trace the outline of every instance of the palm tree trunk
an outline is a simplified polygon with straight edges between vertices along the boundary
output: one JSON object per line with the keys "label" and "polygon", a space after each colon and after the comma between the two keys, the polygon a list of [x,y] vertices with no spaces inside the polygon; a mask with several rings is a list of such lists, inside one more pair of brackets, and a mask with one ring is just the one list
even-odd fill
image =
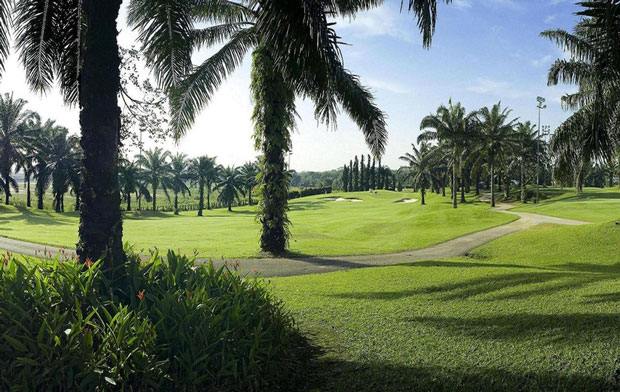
{"label": "palm tree trunk", "polygon": [[230,202],[228,202],[228,211],[231,212],[232,212],[232,203]]}
{"label": "palm tree trunk", "polygon": [[26,184],[27,202],[27,207],[30,208],[31,206],[31,180],[29,172],[26,176]]}
{"label": "palm tree trunk", "polygon": [[174,205],[174,213],[175,215],[179,215],[178,206],[178,193],[175,192]]}
{"label": "palm tree trunk", "polygon": [[253,204],[252,199],[252,187],[249,187],[248,191],[249,205],[250,206],[254,205]]}
{"label": "palm tree trunk", "polygon": [[75,192],[75,202],[74,211],[79,211],[79,209],[81,198],[81,194],[79,189],[78,188]]}
{"label": "palm tree trunk", "polygon": [[522,203],[527,203],[527,192],[525,178],[525,173],[524,162],[525,161],[521,160],[520,167],[520,187],[521,191],[520,198]]}
{"label": "palm tree trunk", "polygon": [[425,205],[425,189],[423,185],[421,188],[421,204],[424,205]]}
{"label": "palm tree trunk", "polygon": [[156,198],[157,186],[154,182],[152,185],[152,193],[153,191],[152,200],[152,210],[155,211],[156,211]]}
{"label": "palm tree trunk", "polygon": [[204,183],[201,179],[199,182],[199,201],[198,216],[203,216],[204,200]]}
{"label": "palm tree trunk", "polygon": [[490,164],[491,174],[490,172],[491,178],[491,185],[490,183],[491,189],[491,207],[495,207],[495,193],[494,182],[495,184],[494,177],[495,173],[494,172],[494,158],[491,154],[490,159]]}
{"label": "palm tree trunk", "polygon": [[44,209],[44,195],[45,191],[39,181],[37,181],[37,187],[36,185],[37,193],[37,207],[40,211]]}
{"label": "palm tree trunk", "polygon": [[463,203],[465,203],[466,202],[465,197],[465,189],[464,176],[462,175],[460,179],[461,194],[461,198],[460,202]]}
{"label": "palm tree trunk", "polygon": [[452,184],[452,202],[453,208],[457,209],[457,170],[456,163],[453,163]]}
{"label": "palm tree trunk", "polygon": [[10,199],[10,184],[9,180],[10,176],[10,171],[5,171],[3,175],[4,179],[5,187],[4,186],[5,196],[5,204],[8,205],[9,205]]}
{"label": "palm tree trunk", "polygon": [[252,88],[255,104],[253,119],[255,123],[255,139],[261,145],[262,155],[260,165],[262,182],[260,208],[261,206],[260,219],[262,226],[260,245],[263,251],[275,254],[281,254],[285,251],[288,240],[288,226],[289,222],[287,217],[288,203],[288,177],[285,170],[285,154],[289,151],[290,143],[290,126],[295,96],[294,92],[275,69],[272,59],[267,49],[261,44],[254,52],[254,59],[252,77]]}
{"label": "palm tree trunk", "polygon": [[81,145],[83,152],[82,167],[83,171],[82,196],[80,210],[79,241],[77,245],[77,253],[82,263],[88,259],[97,260],[105,256],[103,269],[111,280],[115,277],[115,268],[126,261],[122,240],[122,222],[118,173],[119,144],[120,134],[120,110],[117,103],[117,99],[120,83],[120,63],[116,24],[122,0],[82,0],[82,8],[87,27],[84,32],[83,62],[80,77],[80,90],[79,99],[80,105]]}
{"label": "palm tree trunk", "polygon": [[211,191],[211,187],[209,183],[207,186],[207,210],[211,210],[210,197]]}
{"label": "palm tree trunk", "polygon": [[510,182],[509,175],[506,173],[505,172],[503,177],[504,187],[504,199],[506,199],[506,200],[510,198]]}
{"label": "palm tree trunk", "polygon": [[475,181],[475,195],[478,196],[480,195],[480,174],[476,174]]}
{"label": "palm tree trunk", "polygon": [[128,193],[127,196],[127,211],[131,211],[131,193]]}

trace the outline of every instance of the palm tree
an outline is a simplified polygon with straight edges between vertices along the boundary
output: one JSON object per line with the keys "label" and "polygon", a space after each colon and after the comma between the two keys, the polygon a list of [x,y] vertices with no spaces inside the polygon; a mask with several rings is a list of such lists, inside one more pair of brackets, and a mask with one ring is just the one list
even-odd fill
{"label": "palm tree", "polygon": [[253,205],[252,200],[252,193],[254,189],[258,183],[257,178],[259,171],[259,165],[254,162],[246,162],[240,169],[241,175],[244,182],[245,190],[248,195],[248,202],[251,207]]}
{"label": "palm tree", "polygon": [[232,204],[235,199],[239,202],[240,196],[244,194],[244,182],[241,173],[238,168],[228,166],[230,167],[222,168],[217,184],[217,188],[219,192],[218,197],[219,202],[227,206],[228,211],[232,211]]}
{"label": "palm tree", "polygon": [[137,198],[139,194],[145,196],[147,202],[151,200],[151,196],[147,186],[143,173],[139,168],[135,162],[132,162],[126,159],[121,159],[119,167],[119,179],[120,189],[124,199],[127,201],[126,210],[131,212],[131,194],[135,193]]}
{"label": "palm tree", "polygon": [[421,204],[425,205],[425,199],[426,189],[430,188],[434,178],[432,173],[434,156],[432,147],[426,142],[421,142],[419,150],[413,143],[412,146],[413,154],[407,153],[399,158],[407,163],[413,175],[414,186],[419,187],[421,195]]}
{"label": "palm tree", "polygon": [[168,189],[171,184],[170,178],[171,172],[171,168],[168,161],[171,155],[169,151],[165,151],[159,147],[155,147],[155,149],[146,151],[145,150],[144,155],[137,157],[138,163],[144,172],[145,180],[151,185],[152,205],[153,211],[156,211],[157,191],[160,185],[169,201],[170,198],[168,193]]}
{"label": "palm tree", "polygon": [[510,151],[518,146],[518,139],[515,133],[514,129],[516,125],[517,119],[507,120],[513,110],[507,108],[501,109],[501,101],[490,109],[486,107],[479,110],[480,128],[480,142],[472,152],[472,155],[482,157],[485,153],[488,158],[490,168],[491,188],[491,206],[495,208],[495,190],[494,186],[495,180],[495,161],[505,162],[505,158],[510,152]]}
{"label": "palm tree", "polygon": [[179,215],[178,206],[178,194],[181,193],[184,197],[186,193],[190,195],[191,194],[186,182],[189,180],[189,174],[188,169],[189,163],[186,154],[178,153],[172,157],[170,165],[170,176],[169,181],[171,190],[174,194],[174,214]]}
{"label": "palm tree", "polygon": [[437,109],[437,113],[426,116],[421,122],[420,129],[427,129],[418,138],[418,143],[425,141],[436,140],[451,151],[452,159],[452,198],[453,208],[457,208],[457,174],[462,162],[462,157],[466,147],[471,140],[476,134],[476,112],[467,113],[464,107],[459,103],[453,105],[450,99],[448,107],[442,105]]}
{"label": "palm tree", "polygon": [[60,87],[64,100],[69,104],[80,104],[81,145],[83,149],[79,236],[77,251],[81,262],[91,259],[96,260],[105,255],[105,271],[113,278],[115,267],[127,260],[123,250],[119,187],[117,174],[120,136],[120,113],[117,102],[120,85],[120,60],[118,51],[116,22],[122,0],[85,0],[73,1],[23,0],[11,1],[1,0],[0,5],[0,71],[9,52],[9,38],[11,28],[28,83],[33,90],[43,92],[49,91],[56,82]]}
{"label": "palm tree", "polygon": [[516,151],[517,161],[519,165],[519,172],[520,177],[519,181],[520,187],[520,199],[522,203],[527,203],[527,191],[526,189],[528,181],[527,170],[527,164],[536,159],[536,155],[539,149],[541,143],[537,134],[536,127],[529,121],[517,123],[516,132],[519,147]]}
{"label": "palm tree", "polygon": [[32,202],[31,199],[31,180],[35,174],[36,170],[36,154],[35,145],[38,137],[41,133],[43,129],[40,118],[36,113],[27,126],[25,131],[22,136],[20,149],[22,153],[21,162],[19,162],[19,168],[23,170],[26,189],[27,207],[31,207]]}
{"label": "palm tree", "polygon": [[[314,101],[316,118],[328,124],[334,124],[339,103],[361,129],[373,154],[378,157],[384,152],[387,135],[384,113],[374,104],[372,94],[360,84],[357,77],[344,68],[337,36],[330,21],[337,16],[354,16],[357,12],[381,5],[383,1],[342,1],[322,3],[286,2],[272,0],[230,1],[207,1],[196,7],[184,0],[131,0],[128,21],[138,30],[148,62],[154,69],[157,80],[172,93],[172,124],[178,138],[188,130],[199,111],[210,99],[223,80],[241,64],[245,54],[251,51],[253,55],[252,80],[251,87],[255,104],[253,117],[255,146],[263,152],[260,161],[261,218],[262,230],[260,243],[263,250],[277,254],[284,252],[288,241],[287,195],[289,180],[285,170],[285,155],[291,149],[290,130],[294,127],[295,95],[307,97]],[[436,0],[409,0],[409,8],[418,18],[426,46],[430,45],[435,24]],[[192,51],[205,47],[221,46],[218,51],[195,69],[191,61]],[[213,23],[206,28],[195,26],[206,21]]]}
{"label": "palm tree", "polygon": [[64,194],[68,191],[73,179],[79,176],[79,159],[80,161],[79,143],[77,137],[69,135],[67,129],[63,127],[53,125],[53,123],[48,123],[49,127],[47,132],[44,133],[43,137],[39,138],[36,147],[39,170],[44,173],[52,181],[53,206],[56,212],[64,212]]}
{"label": "palm tree", "polygon": [[25,109],[26,101],[22,99],[14,99],[12,94],[7,93],[3,96],[0,95],[0,188],[4,191],[5,197],[5,204],[8,206],[12,187],[17,193],[18,189],[17,181],[11,175],[13,167],[19,164],[23,159],[23,155],[21,149],[21,145],[24,135],[28,128],[29,123],[36,117],[35,113]]}
{"label": "palm tree", "polygon": [[189,171],[191,184],[198,186],[199,192],[199,201],[198,216],[203,216],[205,187],[207,191],[207,209],[210,209],[210,195],[219,175],[220,168],[216,163],[216,158],[214,157],[202,156],[194,159],[190,164]]}

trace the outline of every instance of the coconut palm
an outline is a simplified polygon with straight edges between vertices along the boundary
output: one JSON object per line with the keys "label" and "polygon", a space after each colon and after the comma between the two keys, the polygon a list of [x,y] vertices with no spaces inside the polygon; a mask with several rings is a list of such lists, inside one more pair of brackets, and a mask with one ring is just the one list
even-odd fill
{"label": "coconut palm", "polygon": [[187,181],[189,180],[189,163],[187,159],[187,155],[182,153],[178,153],[171,157],[170,168],[170,175],[169,180],[170,188],[174,194],[174,214],[179,215],[178,204],[178,194],[181,193],[184,197],[186,193],[191,196],[190,190],[187,185]]}
{"label": "coconut palm", "polygon": [[501,101],[490,109],[487,107],[481,109],[478,114],[480,122],[480,141],[472,151],[472,156],[488,157],[491,182],[491,206],[495,208],[495,162],[505,162],[505,158],[518,146],[518,138],[514,130],[518,119],[508,120],[512,110],[505,108],[501,109]]}
{"label": "coconut palm", "polygon": [[528,183],[527,168],[528,164],[536,160],[537,154],[540,150],[541,144],[536,130],[536,126],[529,121],[517,123],[517,126],[515,130],[519,148],[515,151],[519,169],[520,199],[522,203],[527,203],[527,192],[526,188]]}
{"label": "coconut palm", "polygon": [[219,202],[227,206],[228,211],[232,211],[232,204],[235,200],[240,201],[240,195],[244,195],[244,181],[242,177],[242,174],[238,168],[232,167],[231,166],[222,169],[216,186],[219,192],[218,197]]}
{"label": "coconut palm", "polygon": [[213,189],[219,175],[220,168],[216,163],[216,157],[201,156],[192,160],[189,167],[190,181],[192,185],[197,185],[199,190],[199,199],[198,216],[203,216],[205,187],[207,192],[207,209],[210,209],[210,195]]}
{"label": "coconut palm", "polygon": [[157,190],[161,187],[169,201],[170,199],[168,192],[168,190],[171,186],[171,169],[169,161],[171,155],[169,151],[165,151],[159,147],[155,147],[154,149],[146,151],[142,156],[137,157],[138,163],[144,173],[145,180],[151,187],[152,207],[155,212],[157,208]]}
{"label": "coconut palm", "polygon": [[119,162],[119,179],[120,189],[123,197],[126,201],[126,210],[131,212],[131,196],[133,192],[136,196],[140,195],[144,196],[147,201],[151,201],[151,196],[147,186],[147,182],[145,180],[144,171],[140,170],[136,163],[122,158]]}
{"label": "coconut palm", "polygon": [[252,198],[252,193],[254,189],[258,183],[257,178],[259,171],[259,165],[255,162],[246,162],[240,169],[241,175],[244,181],[245,191],[248,195],[248,202],[251,207],[253,205]]}
{"label": "coconut palm", "polygon": [[413,175],[414,186],[419,187],[421,196],[421,204],[425,205],[425,199],[426,189],[429,189],[434,180],[432,171],[434,162],[433,163],[434,156],[432,147],[426,142],[421,142],[419,150],[413,143],[412,146],[413,153],[407,153],[399,158],[407,163]]}
{"label": "coconut palm", "polygon": [[27,101],[18,98],[14,99],[13,94],[7,93],[0,97],[0,188],[4,191],[5,199],[5,204],[9,205],[9,201],[11,194],[11,188],[17,192],[18,188],[17,182],[12,176],[12,169],[23,160],[23,154],[21,150],[21,145],[25,133],[29,128],[28,126],[36,116],[35,113],[25,109]]}
{"label": "coconut palm", "polygon": [[457,208],[457,174],[462,162],[463,154],[467,146],[476,135],[477,130],[476,125],[476,112],[467,113],[464,107],[459,103],[454,104],[449,100],[448,107],[441,105],[437,110],[436,114],[432,114],[425,117],[421,122],[420,129],[425,130],[418,138],[418,143],[425,141],[437,140],[442,146],[446,146],[451,152],[452,158],[452,198],[453,208]]}
{"label": "coconut palm", "polygon": [[36,147],[39,171],[44,172],[46,177],[51,178],[53,199],[53,206],[56,212],[64,212],[64,194],[69,191],[73,179],[79,176],[80,159],[79,144],[77,137],[69,134],[67,129],[63,127],[53,125],[53,123],[48,123],[48,130],[38,140]]}
{"label": "coconut palm", "polygon": [[[159,82],[172,93],[172,124],[179,138],[191,126],[198,112],[210,99],[223,80],[240,65],[246,53],[252,52],[253,63],[251,87],[255,104],[253,117],[255,146],[263,152],[260,163],[261,202],[261,248],[272,253],[283,253],[288,241],[287,199],[289,180],[285,170],[284,156],[291,148],[290,131],[294,126],[295,96],[309,97],[314,102],[316,119],[333,125],[339,103],[361,129],[374,156],[383,154],[387,136],[384,113],[376,107],[369,91],[360,84],[357,77],[344,68],[337,36],[330,20],[337,16],[354,16],[357,12],[381,5],[384,1],[340,1],[323,3],[285,2],[272,0],[206,1],[197,6],[184,0],[131,0],[128,21],[139,31],[144,50]],[[435,24],[436,0],[409,0],[409,8],[417,17],[424,36],[424,44],[429,46]],[[192,52],[203,47],[221,46],[215,54],[194,69],[191,60]],[[201,25],[205,20],[213,24],[205,28]]]}

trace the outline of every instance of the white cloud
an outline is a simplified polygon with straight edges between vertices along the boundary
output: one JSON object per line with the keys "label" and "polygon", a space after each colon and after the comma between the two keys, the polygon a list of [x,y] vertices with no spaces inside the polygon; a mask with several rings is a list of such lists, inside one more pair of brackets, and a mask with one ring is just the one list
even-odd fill
{"label": "white cloud", "polygon": [[552,61],[554,57],[550,55],[546,55],[540,58],[531,60],[531,62],[532,66],[537,67],[537,68],[549,65]]}
{"label": "white cloud", "polygon": [[405,88],[402,84],[399,84],[384,80],[369,78],[364,78],[363,82],[369,86],[378,90],[382,90],[396,94],[411,94],[413,90]]}
{"label": "white cloud", "polygon": [[466,90],[474,93],[485,95],[495,96],[503,98],[513,98],[511,99],[521,98],[528,95],[526,92],[513,87],[510,83],[503,81],[498,81],[486,78],[477,78],[474,84],[466,88]]}
{"label": "white cloud", "polygon": [[338,32],[342,31],[357,37],[368,37],[387,36],[408,42],[412,42],[416,39],[418,35],[415,24],[408,19],[406,13],[402,14],[390,7],[381,7],[360,14],[355,18],[350,21],[346,19],[339,21],[337,26]]}
{"label": "white cloud", "polygon": [[554,15],[550,15],[545,18],[544,21],[545,24],[552,24],[557,19],[557,15],[553,14]]}
{"label": "white cloud", "polygon": [[453,6],[459,9],[467,9],[472,7],[472,5],[471,0],[453,0]]}

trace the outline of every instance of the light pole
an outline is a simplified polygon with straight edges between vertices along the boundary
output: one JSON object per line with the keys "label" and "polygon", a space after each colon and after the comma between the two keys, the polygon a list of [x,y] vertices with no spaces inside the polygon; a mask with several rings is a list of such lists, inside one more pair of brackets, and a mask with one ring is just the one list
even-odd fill
{"label": "light pole", "polygon": [[545,98],[538,96],[537,99],[538,104],[537,107],[539,111],[538,128],[538,133],[537,137],[538,141],[537,146],[537,154],[536,177],[536,191],[535,204],[539,204],[539,180],[540,172],[539,168],[540,164],[540,145],[541,123],[541,111],[547,107],[544,103],[546,101]]}

